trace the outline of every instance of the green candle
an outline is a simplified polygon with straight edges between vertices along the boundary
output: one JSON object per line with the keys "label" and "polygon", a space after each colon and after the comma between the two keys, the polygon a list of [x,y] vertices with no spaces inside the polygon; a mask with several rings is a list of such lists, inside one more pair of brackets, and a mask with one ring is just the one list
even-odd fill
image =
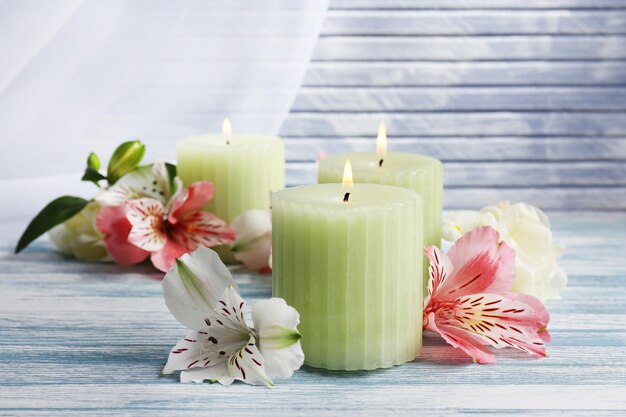
{"label": "green candle", "polygon": [[282,297],[299,311],[301,320],[299,327],[306,365],[336,370],[372,369],[401,364],[414,359],[421,352],[422,308],[422,290],[420,285],[422,270],[422,256],[415,256],[419,251],[418,244],[421,240],[422,200],[415,192],[403,188],[369,184],[355,184],[351,190],[340,184],[318,184],[285,189],[274,194],[272,200],[273,244],[273,295]]}
{"label": "green candle", "polygon": [[[342,181],[342,172],[345,161],[349,158],[352,163],[354,179],[356,183],[366,183],[390,185],[407,188],[413,190],[422,196],[424,201],[423,219],[424,239],[424,246],[434,245],[441,246],[441,223],[443,184],[443,168],[440,161],[431,157],[415,154],[386,152],[386,134],[382,122],[378,137],[377,152],[348,153],[332,155],[322,159],[319,166],[318,177],[319,183],[338,183]],[[424,288],[426,288],[428,273],[428,261],[424,258]]]}
{"label": "green candle", "polygon": [[[280,138],[270,136],[233,134],[227,118],[224,122],[222,134],[193,136],[179,140],[177,144],[177,166],[178,174],[186,186],[195,181],[206,180],[213,182],[215,189],[215,195],[205,208],[230,223],[237,215],[251,209],[268,209],[270,205],[270,193],[284,188],[284,144]],[[226,248],[218,248],[221,257],[226,261],[233,262],[232,256]]]}

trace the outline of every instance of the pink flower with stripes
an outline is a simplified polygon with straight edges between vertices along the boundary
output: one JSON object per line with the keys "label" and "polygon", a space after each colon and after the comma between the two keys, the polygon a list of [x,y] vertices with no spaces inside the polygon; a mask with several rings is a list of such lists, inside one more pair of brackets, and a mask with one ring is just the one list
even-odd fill
{"label": "pink flower with stripes", "polygon": [[430,261],[429,293],[424,302],[424,329],[438,333],[452,346],[461,349],[479,363],[486,364],[496,362],[495,355],[484,346],[489,345],[498,348],[512,347],[537,356],[546,356],[545,342],[549,341],[549,335],[546,329],[549,319],[548,312],[539,300],[529,295],[509,293],[516,273],[515,264],[515,250],[500,240],[498,232],[490,226],[484,226],[467,233],[457,241],[446,254],[434,246],[426,247],[425,252]]}
{"label": "pink flower with stripes", "polygon": [[177,258],[200,247],[210,247],[232,243],[235,239],[235,233],[225,221],[211,213],[202,211],[202,207],[212,198],[214,191],[213,183],[206,181],[193,183],[187,188],[183,188],[177,177],[178,188],[176,192],[167,203],[155,198],[142,198],[125,201],[118,205],[103,207],[96,220],[96,226],[105,236],[104,241],[108,252],[117,263],[124,265],[139,263],[149,257],[156,268],[165,272],[174,265]]}

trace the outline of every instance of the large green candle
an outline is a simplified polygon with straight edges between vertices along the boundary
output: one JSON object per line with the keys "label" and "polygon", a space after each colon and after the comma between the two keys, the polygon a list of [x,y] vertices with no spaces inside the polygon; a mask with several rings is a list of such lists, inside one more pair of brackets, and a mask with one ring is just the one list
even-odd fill
{"label": "large green candle", "polygon": [[282,297],[300,312],[300,329],[306,365],[336,370],[372,369],[401,364],[414,359],[421,352],[422,308],[422,290],[420,285],[422,270],[422,256],[415,256],[419,251],[418,244],[421,240],[422,200],[415,192],[403,188],[369,184],[355,184],[348,197],[343,184],[317,184],[286,189],[273,194],[272,201],[273,242],[273,295]]}
{"label": "large green candle", "polygon": [[[284,188],[284,144],[280,138],[271,136],[232,134],[230,123],[226,118],[222,134],[193,136],[179,140],[177,144],[177,173],[186,186],[195,181],[208,180],[214,183],[216,193],[205,208],[230,223],[237,215],[251,209],[268,209],[270,205],[270,193]],[[225,261],[232,262],[233,258],[226,248],[217,248],[220,255]]]}
{"label": "large green candle", "polygon": [[[441,224],[443,185],[443,168],[441,162],[434,158],[418,154],[386,152],[386,146],[381,150],[379,146],[378,152],[349,153],[332,155],[321,160],[319,165],[318,178],[319,183],[341,183],[343,168],[346,160],[350,159],[353,168],[354,182],[390,185],[407,188],[413,190],[422,196],[424,201],[423,219],[424,239],[424,246],[432,245],[441,246]],[[428,263],[425,258],[424,267],[424,289],[428,275]]]}

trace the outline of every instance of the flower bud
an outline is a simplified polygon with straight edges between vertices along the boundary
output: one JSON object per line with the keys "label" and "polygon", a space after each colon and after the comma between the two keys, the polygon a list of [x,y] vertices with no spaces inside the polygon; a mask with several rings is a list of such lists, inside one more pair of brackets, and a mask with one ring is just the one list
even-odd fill
{"label": "flower bud", "polygon": [[97,171],[101,168],[101,163],[99,157],[93,152],[91,152],[88,157],[87,160],[87,167]]}
{"label": "flower bud", "polygon": [[115,150],[109,162],[107,172],[107,176],[110,184],[115,183],[118,179],[138,166],[144,156],[145,150],[145,145],[137,140],[135,141],[129,141],[122,144]]}

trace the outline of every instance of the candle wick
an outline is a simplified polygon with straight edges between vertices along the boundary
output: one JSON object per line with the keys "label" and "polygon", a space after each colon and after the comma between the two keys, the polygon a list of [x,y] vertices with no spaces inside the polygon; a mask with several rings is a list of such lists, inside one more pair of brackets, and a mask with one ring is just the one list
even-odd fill
{"label": "candle wick", "polygon": [[345,194],[343,198],[343,202],[348,202],[349,200],[350,193],[348,192],[346,193]]}
{"label": "candle wick", "polygon": [[382,167],[384,161],[385,160],[381,158],[379,161],[379,167]]}
{"label": "candle wick", "polygon": [[228,140],[226,140],[226,144],[229,145],[230,145],[230,141]]}

